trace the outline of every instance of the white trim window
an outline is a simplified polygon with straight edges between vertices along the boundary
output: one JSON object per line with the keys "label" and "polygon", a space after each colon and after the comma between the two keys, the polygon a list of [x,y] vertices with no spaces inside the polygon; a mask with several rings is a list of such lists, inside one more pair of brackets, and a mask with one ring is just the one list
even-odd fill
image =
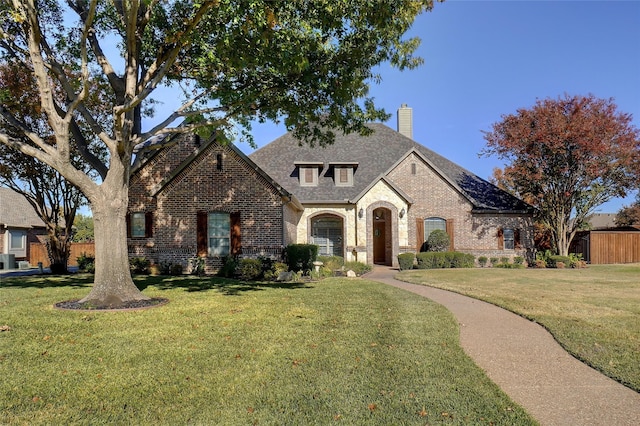
{"label": "white trim window", "polygon": [[442,218],[436,217],[430,217],[425,219],[424,220],[424,241],[427,241],[431,232],[437,230],[441,230],[446,232],[446,220]]}
{"label": "white trim window", "polygon": [[318,167],[314,166],[299,166],[300,182],[300,186],[318,186]]}
{"label": "white trim window", "polygon": [[334,178],[336,186],[353,186],[353,166],[335,166],[334,169]]}
{"label": "white trim window", "polygon": [[341,219],[336,217],[323,216],[312,220],[312,228],[311,243],[319,246],[318,255],[327,256],[344,256],[343,247],[343,224]]}
{"label": "white trim window", "polygon": [[145,212],[135,212],[131,214],[131,237],[136,238],[143,237],[147,236],[145,234],[146,227],[145,220]]}
{"label": "white trim window", "polygon": [[8,254],[13,254],[17,257],[26,257],[27,252],[26,248],[27,244],[27,234],[25,230],[10,229],[7,234],[8,250]]}
{"label": "white trim window", "polygon": [[229,213],[209,213],[208,218],[208,256],[227,256],[230,252],[231,222]]}
{"label": "white trim window", "polygon": [[503,231],[503,239],[504,249],[507,250],[513,250],[515,247],[515,234],[514,229],[506,228]]}

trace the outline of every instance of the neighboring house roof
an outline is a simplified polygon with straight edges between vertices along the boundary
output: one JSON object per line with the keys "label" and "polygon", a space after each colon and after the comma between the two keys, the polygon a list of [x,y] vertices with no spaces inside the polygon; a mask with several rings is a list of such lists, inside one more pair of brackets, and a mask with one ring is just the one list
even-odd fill
{"label": "neighboring house roof", "polygon": [[591,229],[596,230],[601,229],[612,228],[616,228],[616,221],[617,213],[593,213],[588,219]]}
{"label": "neighboring house roof", "polygon": [[36,213],[30,203],[26,200],[24,196],[7,187],[0,187],[0,224],[5,227],[22,228],[45,227],[44,223]]}
{"label": "neighboring house roof", "polygon": [[[374,184],[384,177],[401,161],[413,152],[420,157],[465,197],[469,200],[476,212],[509,213],[532,213],[533,207],[431,150],[381,123],[367,124],[375,133],[365,137],[356,133],[348,134],[338,134],[334,143],[325,147],[311,147],[301,143],[289,132],[248,156],[288,191],[295,194],[302,203],[341,202],[354,203]],[[295,164],[308,163],[324,164],[322,175],[326,173],[330,165],[338,162],[349,162],[357,165],[353,186],[335,186],[332,179],[319,179],[317,187],[300,186]]]}

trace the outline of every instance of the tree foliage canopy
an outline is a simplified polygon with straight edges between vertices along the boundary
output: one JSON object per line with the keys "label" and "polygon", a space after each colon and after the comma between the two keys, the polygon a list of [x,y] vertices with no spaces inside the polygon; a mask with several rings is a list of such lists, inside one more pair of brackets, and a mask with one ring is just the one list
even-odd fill
{"label": "tree foliage canopy", "polygon": [[504,177],[519,195],[538,208],[538,220],[550,229],[558,251],[562,254],[567,254],[569,244],[575,233],[597,206],[615,197],[622,196],[640,184],[640,131],[632,125],[632,116],[618,111],[613,99],[600,99],[593,96],[566,96],[555,99],[538,100],[532,108],[519,110],[514,114],[505,115],[500,122],[494,124],[491,132],[484,132],[488,147],[482,152],[486,155],[495,155],[507,162],[504,172]]}
{"label": "tree foliage canopy", "polygon": [[[0,60],[34,79],[40,103],[35,113],[41,115],[46,128],[35,128],[28,116],[20,112],[10,93],[0,89],[0,142],[51,166],[85,194],[91,204],[95,222],[96,252],[96,280],[87,301],[142,299],[128,272],[125,223],[132,158],[171,140],[160,135],[207,131],[238,133],[251,142],[251,122],[283,119],[288,129],[309,144],[330,144],[336,131],[367,133],[366,122],[388,117],[385,111],[375,106],[368,92],[369,84],[380,82],[376,67],[386,62],[401,69],[419,66],[421,59],[413,56],[420,40],[403,38],[418,14],[433,7],[433,0],[318,0],[288,1],[258,0],[137,0],[115,1],[81,0],[5,0],[0,3]],[[154,100],[156,89],[165,86],[181,89],[183,104],[174,111],[163,111],[157,124],[143,129],[142,116],[160,109]],[[78,152],[90,171],[74,163],[72,152]]]}
{"label": "tree foliage canopy", "polygon": [[616,226],[623,226],[640,225],[640,191],[636,196],[636,200],[630,206],[625,206],[617,213],[616,218]]}

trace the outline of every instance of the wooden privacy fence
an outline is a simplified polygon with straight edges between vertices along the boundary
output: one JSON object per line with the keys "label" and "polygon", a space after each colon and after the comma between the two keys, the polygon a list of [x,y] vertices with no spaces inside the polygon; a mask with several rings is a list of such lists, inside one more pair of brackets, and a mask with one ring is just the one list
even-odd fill
{"label": "wooden privacy fence", "polygon": [[[38,262],[42,262],[44,267],[48,267],[50,263],[45,244],[35,243],[31,243],[30,246],[29,262],[31,266],[37,266]],[[71,248],[68,266],[77,266],[77,257],[84,253],[89,256],[95,256],[95,248],[94,243],[72,243]]]}
{"label": "wooden privacy fence", "polygon": [[578,253],[582,253],[584,259],[594,264],[636,263],[640,262],[640,232],[634,231],[615,231],[608,230],[604,231],[591,231],[578,238],[572,252]]}

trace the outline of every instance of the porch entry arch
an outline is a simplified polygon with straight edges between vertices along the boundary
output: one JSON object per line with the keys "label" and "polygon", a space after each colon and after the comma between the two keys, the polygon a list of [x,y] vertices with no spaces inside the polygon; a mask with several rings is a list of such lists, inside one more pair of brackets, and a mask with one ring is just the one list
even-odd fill
{"label": "porch entry arch", "polygon": [[345,238],[346,234],[345,227],[345,217],[334,212],[319,212],[308,218],[308,241],[312,244],[318,245],[318,255],[327,256],[336,256],[345,257]]}
{"label": "porch entry arch", "polygon": [[398,220],[398,208],[394,205],[385,201],[378,201],[367,206],[367,260],[369,264],[380,264],[390,266],[398,266],[397,258],[399,251]]}

